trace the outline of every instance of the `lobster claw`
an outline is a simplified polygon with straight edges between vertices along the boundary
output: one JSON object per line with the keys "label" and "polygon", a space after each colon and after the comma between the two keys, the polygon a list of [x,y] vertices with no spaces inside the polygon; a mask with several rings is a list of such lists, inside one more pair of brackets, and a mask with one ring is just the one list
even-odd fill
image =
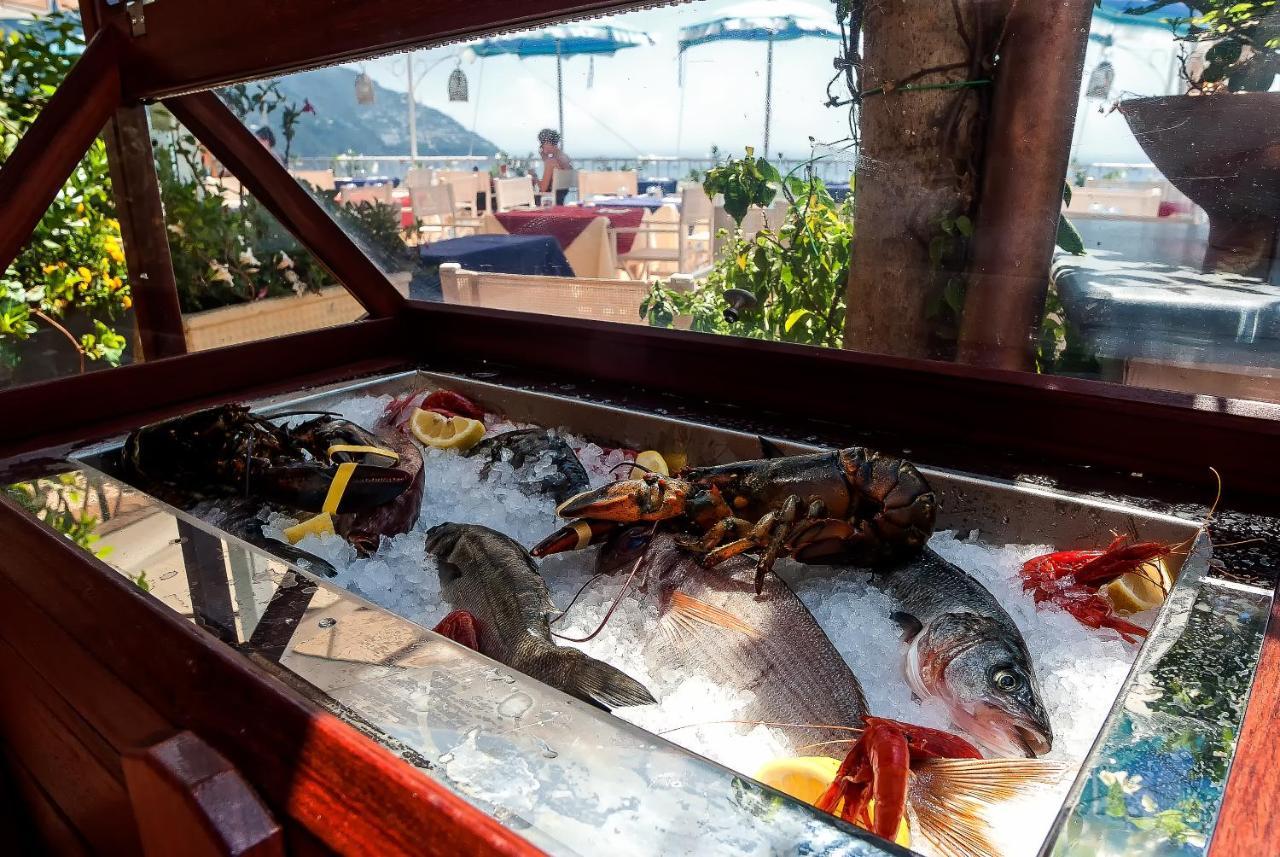
{"label": "lobster claw", "polygon": [[565,518],[583,518],[624,523],[665,520],[682,514],[685,510],[685,499],[693,486],[685,480],[651,474],[642,479],[625,480],[612,483],[575,495],[557,507],[557,514]]}
{"label": "lobster claw", "polygon": [[[332,485],[339,472],[339,466],[306,463],[270,467],[253,471],[250,478],[254,490],[269,500],[300,510],[315,512],[322,511]],[[401,469],[365,464],[355,464],[336,511],[340,514],[367,510],[390,502],[405,492],[412,482],[412,475]]]}

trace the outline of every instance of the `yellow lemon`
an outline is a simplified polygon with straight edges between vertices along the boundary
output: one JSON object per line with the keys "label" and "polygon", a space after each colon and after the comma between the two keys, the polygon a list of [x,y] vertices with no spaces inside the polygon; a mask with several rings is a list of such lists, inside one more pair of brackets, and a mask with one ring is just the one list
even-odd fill
{"label": "yellow lemon", "polygon": [[654,472],[664,476],[670,475],[667,463],[661,454],[649,449],[638,454],[635,460],[636,467],[631,469],[631,478],[636,479],[642,478],[649,472]]}
{"label": "yellow lemon", "polygon": [[485,432],[485,426],[479,421],[463,417],[446,417],[436,412],[418,409],[411,418],[411,430],[415,438],[425,444],[436,448],[453,449],[465,452],[481,440]]}
{"label": "yellow lemon", "polygon": [[290,544],[296,544],[308,535],[330,535],[335,534],[332,518],[328,513],[323,512],[284,530],[283,533]]}
{"label": "yellow lemon", "polygon": [[[835,778],[840,766],[840,760],[826,757],[796,757],[771,760],[761,767],[755,777],[759,781],[808,804],[814,805]],[[910,845],[909,827],[904,817],[894,838],[895,842],[905,847]],[[873,799],[868,805],[868,813],[874,821],[875,803]]]}
{"label": "yellow lemon", "polygon": [[1102,587],[1101,591],[1113,604],[1118,613],[1126,615],[1142,612],[1162,604],[1171,586],[1171,579],[1162,557],[1132,573],[1124,575],[1116,580]]}
{"label": "yellow lemon", "polygon": [[688,464],[688,458],[686,452],[668,452],[665,456],[666,461],[671,473],[678,473],[684,469]]}

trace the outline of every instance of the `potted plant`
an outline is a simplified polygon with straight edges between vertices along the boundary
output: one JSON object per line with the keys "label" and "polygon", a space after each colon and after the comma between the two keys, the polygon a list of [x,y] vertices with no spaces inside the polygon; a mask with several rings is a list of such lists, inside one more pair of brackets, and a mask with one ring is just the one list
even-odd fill
{"label": "potted plant", "polygon": [[[1198,48],[1182,61],[1182,75],[1189,91],[1184,95],[1129,99],[1118,106],[1147,155],[1172,183],[1207,212],[1210,220],[1210,234],[1204,269],[1265,278],[1276,251],[1276,234],[1280,224],[1280,92],[1268,92],[1280,71],[1280,0],[1257,0],[1248,4],[1231,0],[1191,0],[1185,3],[1194,16],[1170,19],[1178,39]],[[1173,0],[1163,0],[1129,11],[1144,15],[1174,5]]]}

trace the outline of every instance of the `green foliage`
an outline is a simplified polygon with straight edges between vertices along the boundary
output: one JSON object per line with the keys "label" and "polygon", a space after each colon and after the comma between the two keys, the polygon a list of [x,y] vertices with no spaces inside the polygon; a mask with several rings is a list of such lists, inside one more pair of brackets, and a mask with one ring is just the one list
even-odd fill
{"label": "green foliage", "polygon": [[[1186,4],[1195,14],[1191,17],[1176,17],[1168,20],[1175,31],[1184,31],[1176,38],[1189,43],[1210,42],[1202,71],[1192,76],[1184,66],[1184,76],[1192,89],[1202,93],[1255,91],[1260,92],[1269,90],[1280,71],[1280,0],[1255,0],[1248,2],[1233,0],[1189,0]],[[1158,11],[1182,0],[1157,0],[1144,6],[1128,10],[1129,14],[1141,15]]]}
{"label": "green foliage", "polygon": [[82,548],[98,557],[106,556],[111,550],[110,546],[96,549],[94,545],[99,539],[95,531],[100,523],[99,518],[88,514],[88,496],[79,485],[80,477],[74,473],[65,473],[57,476],[14,484],[3,490],[26,510]]}
{"label": "green foliage", "polygon": [[1046,295],[1045,307],[1035,344],[1035,357],[1036,371],[1042,374],[1076,374],[1097,375],[1101,368],[1096,357],[1067,317],[1056,288],[1051,285]]}
{"label": "green foliage", "polygon": [[[830,347],[841,347],[845,320],[845,296],[853,234],[852,197],[837,205],[821,181],[812,176],[806,181],[791,176],[779,181],[790,202],[783,226],[776,232],[764,228],[749,241],[735,233],[703,285],[691,293],[675,293],[656,282],[641,308],[641,315],[655,326],[671,326],[679,316],[688,316],[693,330]],[[755,306],[739,308],[735,322],[725,318],[730,305],[724,294],[733,289],[751,294]],[[763,172],[757,160],[754,167],[742,167],[722,175],[745,176],[742,185],[753,186]],[[755,199],[773,199],[773,195],[751,190]]]}
{"label": "green foliage", "polygon": [[[132,305],[119,227],[116,217],[104,142],[96,139],[36,228],[26,248],[0,278],[0,365],[14,366],[21,360],[18,345],[45,324],[66,336],[83,359],[106,361],[114,365],[120,361],[127,342],[112,325]],[[0,42],[0,159],[7,160],[75,62],[84,45],[78,18],[71,15],[55,14],[35,20],[23,31],[10,31]],[[86,316],[93,332],[76,337],[63,323],[72,315]]]}
{"label": "green foliage", "polygon": [[708,196],[713,198],[718,194],[723,194],[725,211],[740,226],[751,206],[766,208],[772,204],[782,179],[776,168],[763,158],[755,158],[753,149],[748,146],[744,159],[730,159],[726,164],[717,166],[708,171],[703,182],[704,189]]}

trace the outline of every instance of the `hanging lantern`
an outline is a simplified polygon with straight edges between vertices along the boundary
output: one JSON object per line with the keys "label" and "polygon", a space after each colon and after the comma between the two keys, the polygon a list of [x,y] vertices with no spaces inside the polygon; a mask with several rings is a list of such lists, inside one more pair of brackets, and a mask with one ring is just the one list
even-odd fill
{"label": "hanging lantern", "polygon": [[372,105],[375,101],[375,91],[373,82],[370,76],[362,70],[355,78],[355,95],[357,104],[364,105]]}
{"label": "hanging lantern", "polygon": [[450,102],[467,102],[469,99],[469,84],[466,76],[459,64],[451,73],[448,82],[448,94]]}
{"label": "hanging lantern", "polygon": [[1089,78],[1085,94],[1086,98],[1104,100],[1108,98],[1114,82],[1115,74],[1112,64],[1106,60],[1102,60],[1093,70]]}

